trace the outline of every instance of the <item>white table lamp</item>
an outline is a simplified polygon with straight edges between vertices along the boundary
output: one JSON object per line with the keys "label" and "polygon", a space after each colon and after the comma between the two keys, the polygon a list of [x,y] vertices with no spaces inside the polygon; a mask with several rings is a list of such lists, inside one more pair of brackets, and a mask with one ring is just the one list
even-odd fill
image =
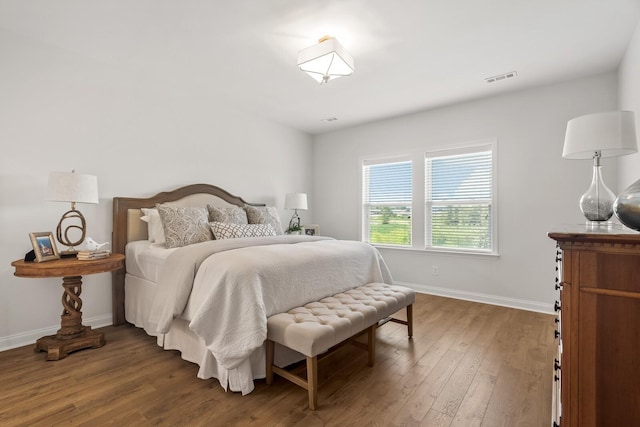
{"label": "white table lamp", "polygon": [[300,218],[298,214],[298,210],[307,210],[307,197],[306,193],[287,193],[285,199],[285,209],[294,210],[294,213],[289,223],[288,231],[296,231],[300,230]]}
{"label": "white table lamp", "polygon": [[[80,245],[84,240],[86,236],[86,222],[84,216],[75,207],[75,203],[87,203],[96,204],[99,202],[97,181],[97,177],[93,175],[80,174],[73,172],[50,172],[48,182],[48,191],[47,200],[54,201],[71,203],[71,210],[64,213],[56,229],[57,240],[62,244],[69,247],[69,250],[62,253],[65,255],[73,256],[76,252],[74,247]],[[63,221],[76,218],[80,221],[80,225],[75,224],[69,225],[63,230]],[[73,241],[70,232],[76,230],[80,232],[80,238]]]}
{"label": "white table lamp", "polygon": [[584,115],[568,121],[562,157],[566,159],[593,159],[593,173],[591,186],[580,199],[580,209],[588,221],[601,223],[609,220],[613,214],[613,205],[615,196],[602,180],[600,158],[621,156],[637,152],[636,134],[634,113],[629,111],[614,111]]}

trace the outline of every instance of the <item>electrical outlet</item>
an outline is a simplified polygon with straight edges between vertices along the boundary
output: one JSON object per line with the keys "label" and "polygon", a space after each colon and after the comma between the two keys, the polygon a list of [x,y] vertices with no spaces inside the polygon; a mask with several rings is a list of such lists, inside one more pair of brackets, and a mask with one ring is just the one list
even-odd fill
{"label": "electrical outlet", "polygon": [[435,276],[439,275],[439,267],[437,266],[432,266],[432,275],[436,275]]}

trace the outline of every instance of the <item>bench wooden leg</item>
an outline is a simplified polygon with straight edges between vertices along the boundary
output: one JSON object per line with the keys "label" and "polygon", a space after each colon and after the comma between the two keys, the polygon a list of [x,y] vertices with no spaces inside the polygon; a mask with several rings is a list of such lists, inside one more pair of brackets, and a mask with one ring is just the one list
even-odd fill
{"label": "bench wooden leg", "polygon": [[384,319],[378,322],[378,326],[381,326],[387,322],[391,321],[392,322],[402,324],[408,326],[408,337],[412,339],[413,333],[413,304],[406,306],[406,313],[407,321],[390,317]]}
{"label": "bench wooden leg", "polygon": [[317,406],[317,400],[318,378],[317,373],[318,363],[317,356],[312,357],[307,357],[307,384],[309,400],[309,407],[311,410],[315,410]]}
{"label": "bench wooden leg", "polygon": [[374,366],[375,362],[375,349],[377,324],[368,328],[368,366]]}
{"label": "bench wooden leg", "polygon": [[275,344],[272,340],[267,340],[266,345],[266,384],[271,385],[273,382],[273,370],[274,354]]}

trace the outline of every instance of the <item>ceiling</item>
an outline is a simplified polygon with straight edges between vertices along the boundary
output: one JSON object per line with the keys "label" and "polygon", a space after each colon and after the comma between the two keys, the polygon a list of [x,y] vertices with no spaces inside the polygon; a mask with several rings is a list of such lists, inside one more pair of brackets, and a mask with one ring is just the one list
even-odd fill
{"label": "ceiling", "polygon": [[[616,70],[640,17],[640,0],[401,0],[224,0],[0,0],[0,35],[9,33],[78,55],[130,76],[142,85],[184,96],[205,97],[308,133],[314,134],[499,93]],[[335,36],[355,59],[355,74],[320,85],[296,68],[297,52],[315,43],[323,35]],[[516,77],[487,84],[485,78],[516,70]]]}

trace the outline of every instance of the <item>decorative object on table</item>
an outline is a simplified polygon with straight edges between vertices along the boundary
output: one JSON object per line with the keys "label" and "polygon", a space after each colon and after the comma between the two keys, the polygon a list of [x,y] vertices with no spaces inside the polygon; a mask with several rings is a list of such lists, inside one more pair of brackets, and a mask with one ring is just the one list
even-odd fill
{"label": "decorative object on table", "polygon": [[294,210],[294,214],[293,214],[288,227],[285,233],[290,234],[302,231],[302,228],[300,224],[300,218],[298,214],[298,210],[307,210],[307,197],[306,193],[287,193],[285,199],[285,209]]}
{"label": "decorative object on table", "polygon": [[324,36],[318,40],[318,44],[309,47],[299,51],[297,64],[299,69],[307,73],[308,75],[321,84],[326,83],[339,77],[352,75],[354,68],[353,58],[337,40],[330,36]]}
{"label": "decorative object on table", "polygon": [[614,212],[622,224],[634,230],[640,231],[640,180],[638,180],[621,193],[616,199],[613,206]]}
{"label": "decorative object on table", "polygon": [[622,156],[637,152],[637,148],[634,113],[630,111],[614,111],[584,115],[568,121],[562,157],[568,159],[593,159],[593,172],[591,185],[580,199],[580,208],[587,220],[596,223],[602,223],[608,221],[613,214],[613,207],[615,196],[602,180],[600,158]]}
{"label": "decorative object on table", "polygon": [[35,256],[35,261],[40,262],[58,259],[60,258],[60,256],[51,232],[33,232],[29,233]]}
{"label": "decorative object on table", "polygon": [[76,256],[78,260],[91,260],[105,258],[110,255],[110,250],[78,250]]}
{"label": "decorative object on table", "polygon": [[303,226],[304,234],[307,235],[311,236],[315,236],[319,235],[319,225],[315,224],[309,224]]}
{"label": "decorative object on table", "polygon": [[109,245],[109,242],[99,243],[94,240],[89,236],[87,236],[85,240],[85,246],[87,250],[92,251],[98,250],[104,247],[105,246]]}
{"label": "decorative object on table", "polygon": [[[74,248],[79,245],[85,240],[86,232],[86,222],[84,216],[75,207],[75,203],[88,203],[95,204],[99,203],[97,181],[97,177],[93,175],[80,174],[73,172],[49,172],[48,193],[47,201],[71,202],[71,210],[64,213],[56,229],[56,236],[58,241],[62,244],[70,248],[62,252],[62,256],[74,256],[78,251]],[[68,225],[63,231],[63,223],[66,221],[72,221],[76,219],[80,221],[80,225],[74,224]],[[69,235],[73,231],[80,232],[80,237],[75,239]]]}

